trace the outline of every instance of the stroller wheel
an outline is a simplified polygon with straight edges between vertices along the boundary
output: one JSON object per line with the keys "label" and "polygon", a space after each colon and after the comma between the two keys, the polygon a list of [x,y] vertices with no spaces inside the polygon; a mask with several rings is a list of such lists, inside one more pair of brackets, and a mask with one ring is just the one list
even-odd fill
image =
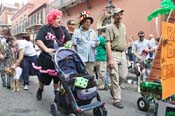
{"label": "stroller wheel", "polygon": [[107,111],[105,107],[101,107],[93,109],[93,115],[96,116],[107,116]]}
{"label": "stroller wheel", "polygon": [[52,103],[50,107],[50,112],[52,116],[57,116],[58,109],[56,103]]}
{"label": "stroller wheel", "polygon": [[105,107],[101,107],[103,112],[103,116],[107,116],[107,111]]}
{"label": "stroller wheel", "polygon": [[80,114],[74,114],[72,113],[67,116],[83,116]]}
{"label": "stroller wheel", "polygon": [[137,105],[139,109],[139,110],[143,111],[147,111],[149,109],[149,105],[150,105],[148,100],[144,97],[140,97],[137,101]]}
{"label": "stroller wheel", "polygon": [[67,116],[75,116],[77,115],[72,113]]}

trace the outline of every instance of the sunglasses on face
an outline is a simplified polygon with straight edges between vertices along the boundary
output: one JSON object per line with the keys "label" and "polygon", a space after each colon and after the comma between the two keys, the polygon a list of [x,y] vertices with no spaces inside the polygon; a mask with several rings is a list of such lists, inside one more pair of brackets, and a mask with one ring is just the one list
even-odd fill
{"label": "sunglasses on face", "polygon": [[3,31],[8,31],[8,29],[4,29]]}
{"label": "sunglasses on face", "polygon": [[77,25],[75,23],[71,23],[70,25]]}

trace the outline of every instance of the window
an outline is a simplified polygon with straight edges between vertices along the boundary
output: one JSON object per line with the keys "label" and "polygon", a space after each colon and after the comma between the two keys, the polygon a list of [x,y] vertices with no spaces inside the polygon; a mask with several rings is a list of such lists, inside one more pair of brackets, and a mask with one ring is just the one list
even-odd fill
{"label": "window", "polygon": [[37,12],[36,17],[36,18],[37,23],[35,24],[39,24],[40,22],[40,12]]}
{"label": "window", "polygon": [[34,16],[32,14],[31,19],[31,24],[29,25],[33,25],[34,23]]}
{"label": "window", "polygon": [[28,24],[27,23],[27,18],[25,16],[24,23],[24,28],[27,28]]}
{"label": "window", "polygon": [[43,24],[43,10],[41,10],[40,15],[40,24]]}
{"label": "window", "polygon": [[32,25],[31,24],[31,17],[29,17],[28,22],[28,26]]}
{"label": "window", "polygon": [[33,23],[34,24],[38,23],[37,22],[37,16],[36,15],[38,14],[34,14],[33,19],[34,20]]}
{"label": "window", "polygon": [[21,19],[18,25],[19,29],[18,32],[19,34],[22,30],[22,22]]}
{"label": "window", "polygon": [[17,23],[16,27],[17,25],[17,32],[16,33],[20,32],[19,31],[19,28]]}

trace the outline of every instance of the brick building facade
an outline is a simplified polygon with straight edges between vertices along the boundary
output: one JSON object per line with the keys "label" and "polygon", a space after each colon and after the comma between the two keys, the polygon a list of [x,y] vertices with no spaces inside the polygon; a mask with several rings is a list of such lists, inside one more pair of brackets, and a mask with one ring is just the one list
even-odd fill
{"label": "brick building facade", "polygon": [[[155,35],[156,36],[160,36],[160,23],[161,19],[159,16],[158,20],[154,20],[150,22],[147,22],[147,15],[153,11],[154,10],[160,7],[160,0],[114,0],[112,2],[115,7],[119,7],[125,10],[123,19],[123,23],[125,23],[127,28],[127,35],[135,35],[133,36],[137,37],[137,32],[141,30],[145,31],[146,35],[150,34],[151,33]],[[109,16],[106,11],[105,8],[108,3],[108,0],[61,0],[52,0],[52,4],[53,8],[57,8],[61,9],[64,13],[63,20],[63,24],[66,25],[66,22],[70,19],[74,19],[78,21],[79,19],[79,13],[84,10],[87,10],[91,12],[91,16],[94,18],[94,22],[91,27],[97,30],[106,26],[107,22],[107,19]],[[56,4],[53,3],[55,2]]]}
{"label": "brick building facade", "polygon": [[12,16],[19,8],[19,4],[17,3],[13,4],[15,5],[5,3],[1,3],[0,8],[0,26],[1,28],[5,26],[11,27],[12,23],[11,20]]}

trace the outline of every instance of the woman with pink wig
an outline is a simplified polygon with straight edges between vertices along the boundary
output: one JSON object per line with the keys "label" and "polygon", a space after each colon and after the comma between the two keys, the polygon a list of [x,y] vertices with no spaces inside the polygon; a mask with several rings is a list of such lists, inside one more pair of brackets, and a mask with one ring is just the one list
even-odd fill
{"label": "woman with pink wig", "polygon": [[[49,54],[53,53],[60,47],[64,46],[64,42],[65,43],[71,39],[69,34],[64,26],[61,26],[61,21],[62,15],[63,15],[61,11],[56,9],[50,10],[47,16],[47,24],[42,26],[39,31],[36,38],[36,43],[42,51],[38,58],[36,65],[39,66],[41,66],[43,70],[51,69],[55,69],[54,67],[54,63],[52,62],[51,57]],[[38,72],[39,86],[36,96],[37,98],[37,100],[42,100],[42,94],[44,87],[44,85],[49,85],[53,78],[54,87],[54,91],[55,95],[59,92],[59,86],[58,81],[59,83],[59,78],[56,78],[47,74],[41,73]]]}

